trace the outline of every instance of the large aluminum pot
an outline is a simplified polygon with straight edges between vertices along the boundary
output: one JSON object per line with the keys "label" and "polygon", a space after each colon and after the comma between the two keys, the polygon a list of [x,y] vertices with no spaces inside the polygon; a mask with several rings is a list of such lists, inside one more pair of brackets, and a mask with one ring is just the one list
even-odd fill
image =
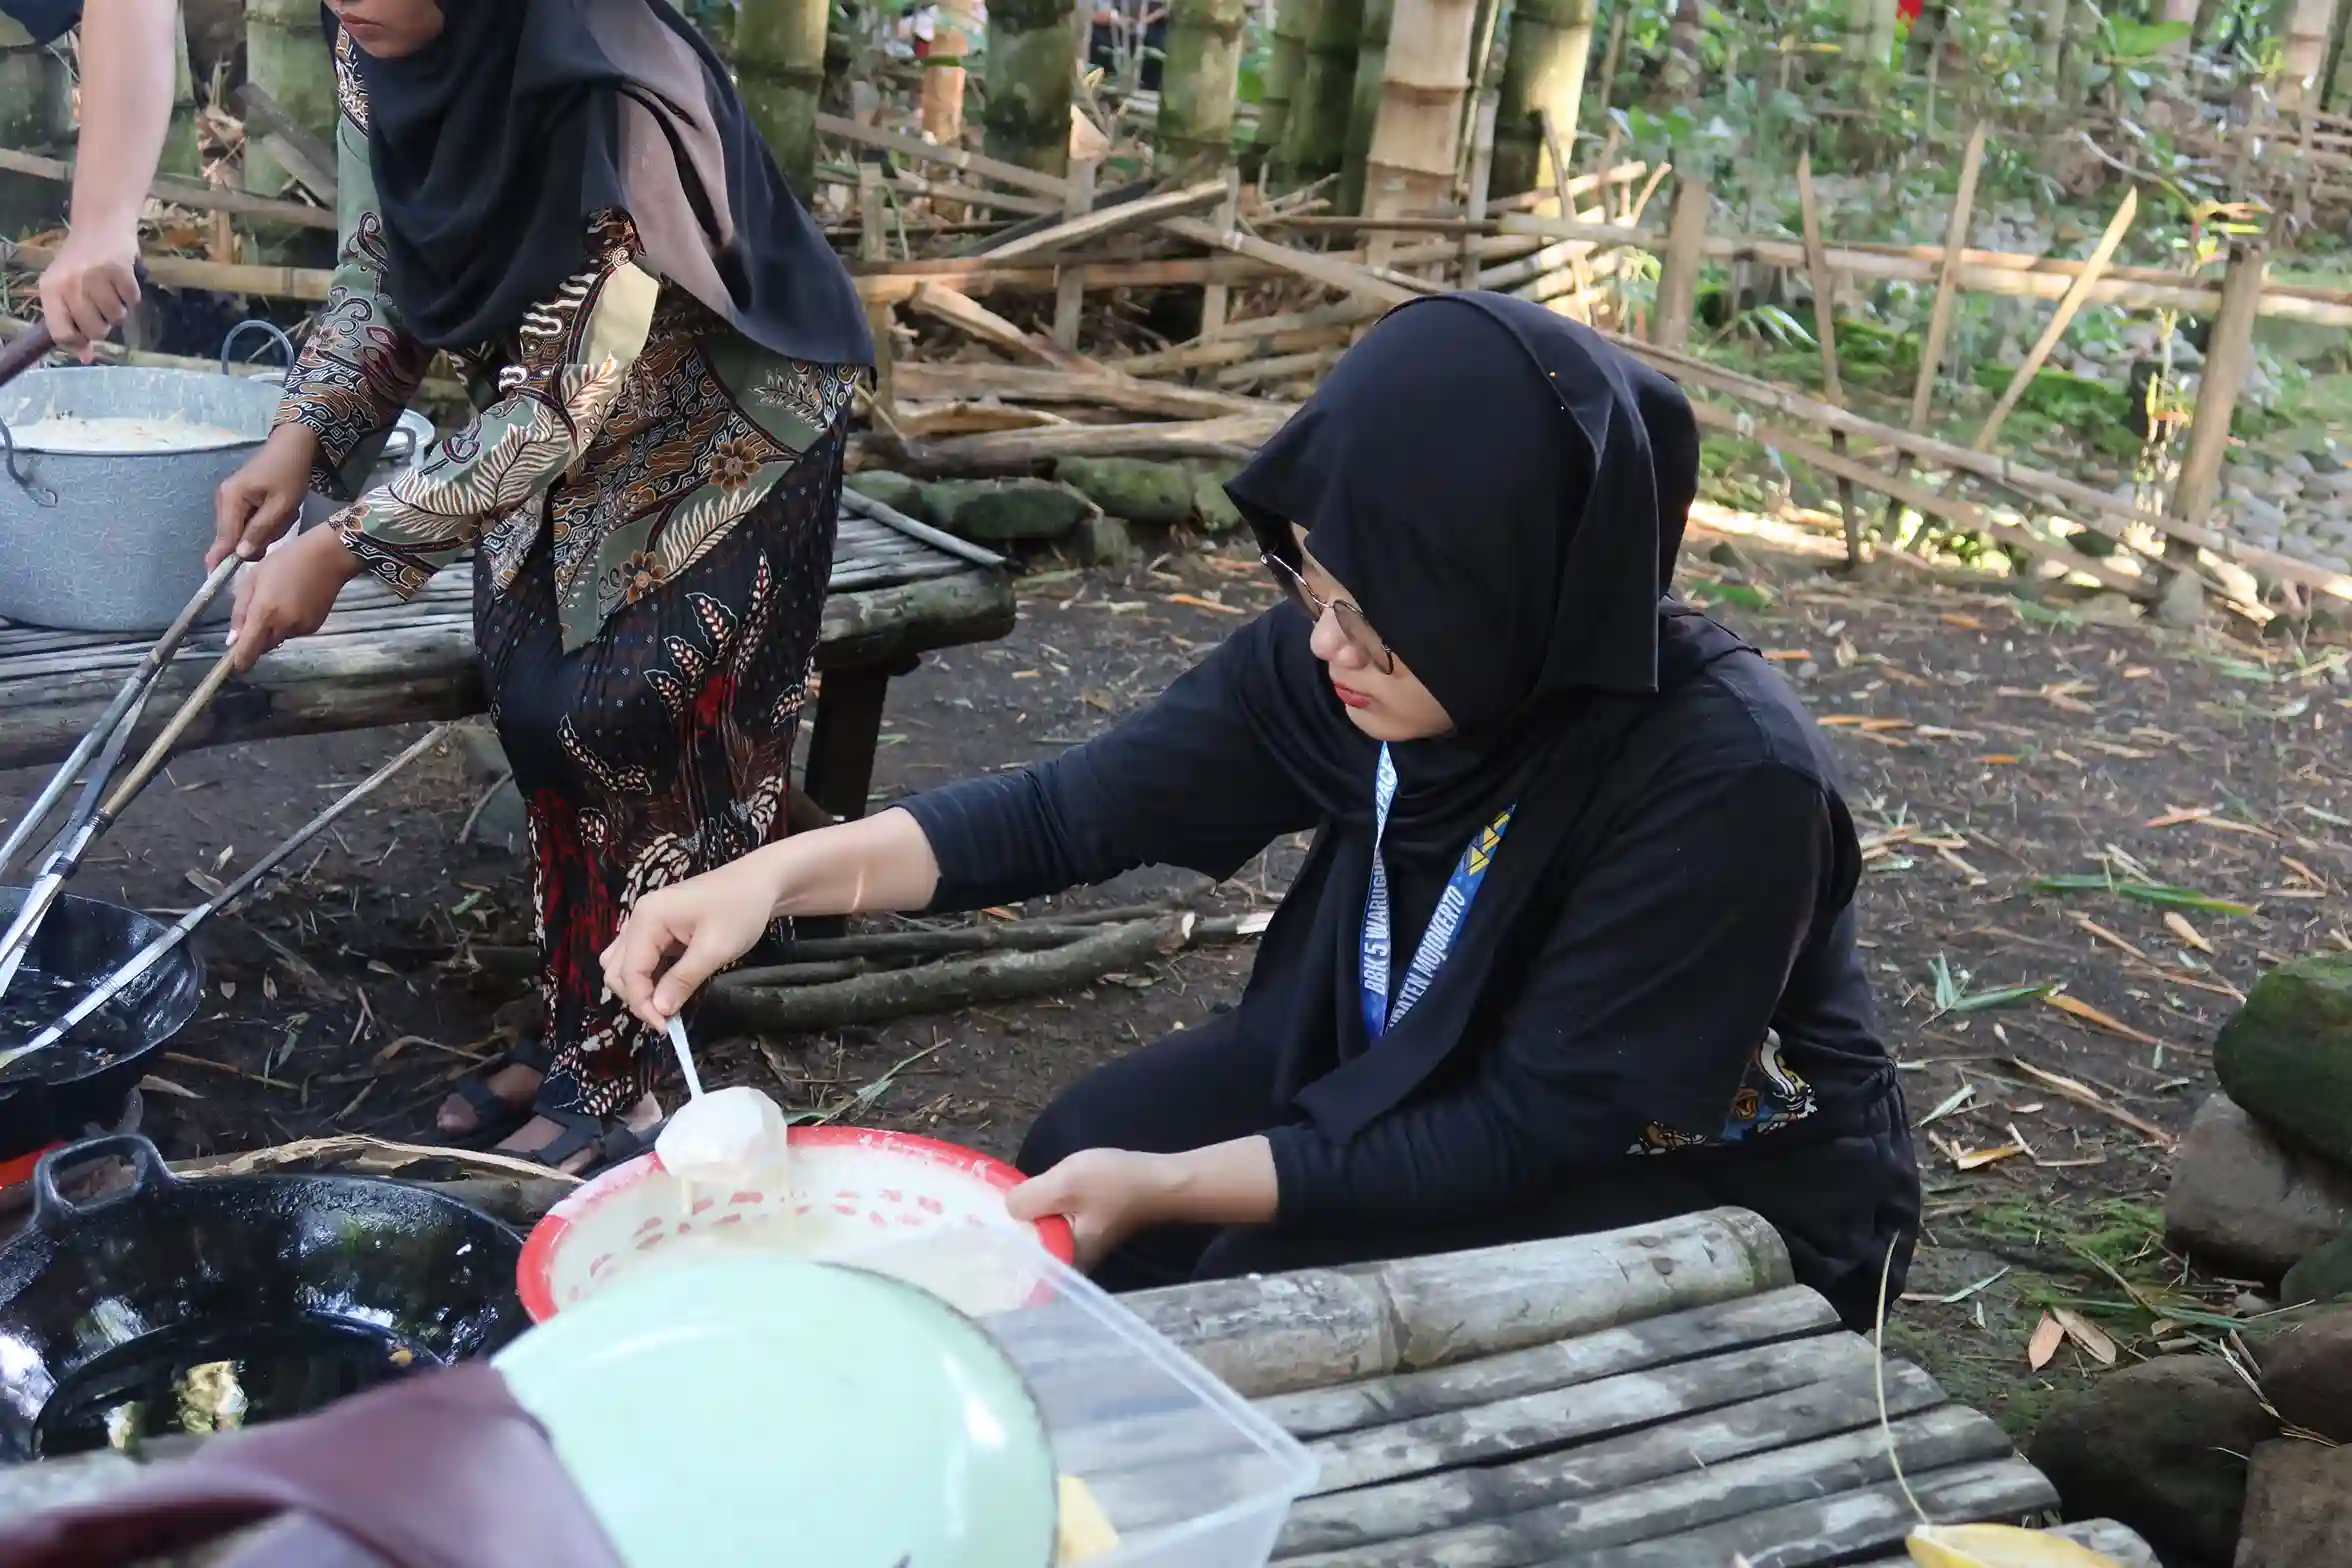
{"label": "large aluminum pot", "polygon": [[[171,623],[204,579],[203,557],[213,537],[216,488],[256,453],[270,430],[283,391],[278,378],[128,366],[87,366],[29,370],[0,394],[0,619],[65,630],[110,633],[154,632]],[[59,417],[141,419],[224,432],[207,439],[200,429],[163,450],[92,452],[13,433]],[[431,438],[430,421],[406,413],[371,481],[380,482]],[[334,510],[317,497],[303,509],[305,522]],[[232,601],[222,594],[206,619],[225,620]]]}

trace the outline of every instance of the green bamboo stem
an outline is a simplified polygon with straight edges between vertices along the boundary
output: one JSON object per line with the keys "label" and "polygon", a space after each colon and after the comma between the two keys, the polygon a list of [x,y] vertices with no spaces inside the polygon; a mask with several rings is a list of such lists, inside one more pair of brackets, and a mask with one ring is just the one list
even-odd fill
{"label": "green bamboo stem", "polygon": [[1281,151],[1276,160],[1277,169],[1296,183],[1306,184],[1338,172],[1345,159],[1363,26],[1364,0],[1315,0],[1314,26],[1308,38],[1301,73],[1293,88]]}
{"label": "green bamboo stem", "polygon": [[1312,37],[1323,0],[1283,0],[1277,9],[1275,27],[1267,62],[1251,151],[1253,166],[1278,165]]}
{"label": "green bamboo stem", "polygon": [[816,146],[815,121],[823,88],[828,5],[822,0],[742,0],[735,19],[734,52],[738,89],[751,119],[792,188],[805,200],[813,196]]}
{"label": "green bamboo stem", "polygon": [[1168,18],[1157,127],[1157,170],[1164,175],[1223,167],[1232,154],[1231,139],[1246,0],[1172,0]]}
{"label": "green bamboo stem", "polygon": [[985,152],[990,156],[1059,178],[1067,174],[1075,68],[1071,41],[1073,0],[992,0],[988,15],[988,50],[985,64],[987,96],[983,114]]}
{"label": "green bamboo stem", "polygon": [[1337,202],[1340,211],[1354,214],[1363,210],[1367,161],[1381,100],[1390,22],[1393,14],[1393,0],[1364,0],[1357,58],[1351,89],[1350,107]]}
{"label": "green bamboo stem", "polygon": [[[315,0],[249,0],[246,9],[247,76],[322,144],[332,147],[339,110],[334,69]],[[246,145],[244,172],[246,189],[262,195],[278,195],[291,176],[257,140]]]}
{"label": "green bamboo stem", "polygon": [[1547,115],[1571,156],[1593,36],[1594,0],[1516,0],[1510,24],[1508,56],[1501,82],[1489,192],[1496,197],[1553,187],[1542,135],[1542,121]]}

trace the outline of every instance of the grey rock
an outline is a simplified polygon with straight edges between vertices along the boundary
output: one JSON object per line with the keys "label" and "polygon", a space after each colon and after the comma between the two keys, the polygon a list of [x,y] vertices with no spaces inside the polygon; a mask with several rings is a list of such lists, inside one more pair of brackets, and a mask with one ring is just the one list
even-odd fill
{"label": "grey rock", "polygon": [[[2263,1391],[2282,1419],[2338,1442],[2352,1441],[2352,1307],[2339,1306],[2324,1310],[2258,1347],[2257,1354]],[[2351,1555],[2331,1560],[2352,1563]]]}
{"label": "grey rock", "polygon": [[2175,1155],[2173,1179],[2164,1205],[2168,1239],[2209,1266],[2254,1279],[2274,1280],[2323,1243],[2352,1230],[2352,1177],[2283,1142],[2225,1094],[2215,1093],[2201,1106]]}
{"label": "grey rock", "polygon": [[2183,570],[2172,572],[2165,582],[2154,611],[2154,618],[2161,625],[2176,629],[2192,629],[2202,622],[2204,611],[2204,591],[2202,581],[2195,572]]}
{"label": "grey rock", "polygon": [[2233,1568],[2305,1568],[2352,1563],[2352,1449],[2284,1438],[2262,1444],[2253,1451]]}
{"label": "grey rock", "polygon": [[2028,1458],[2055,1484],[2068,1517],[2108,1517],[2136,1529],[2168,1563],[2183,1557],[2225,1563],[2231,1560],[2247,1486],[2244,1455],[2277,1432],[2252,1390],[2218,1357],[2172,1354],[2100,1378],[2079,1394],[2054,1407],[2029,1444]]}
{"label": "grey rock", "polygon": [[1141,552],[1135,542],[1128,524],[1119,518],[1098,514],[1081,523],[1073,539],[1079,558],[1087,564],[1122,571],[1129,569],[1141,559]]}
{"label": "grey rock", "polygon": [[2311,459],[2301,453],[2296,452],[2288,454],[2279,461],[2276,472],[2300,477],[2313,475],[2316,471]]}

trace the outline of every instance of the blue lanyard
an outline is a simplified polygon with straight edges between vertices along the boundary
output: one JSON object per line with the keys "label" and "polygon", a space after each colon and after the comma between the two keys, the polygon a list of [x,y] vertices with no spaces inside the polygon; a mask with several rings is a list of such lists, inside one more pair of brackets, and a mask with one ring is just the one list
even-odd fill
{"label": "blue lanyard", "polygon": [[1382,1039],[1390,1022],[1403,1017],[1428,989],[1448,954],[1510,822],[1515,807],[1507,807],[1475,835],[1462,854],[1431,917],[1392,1006],[1389,991],[1392,945],[1392,914],[1382,841],[1398,787],[1398,778],[1388,747],[1382,746],[1376,777],[1376,832],[1370,886],[1362,929],[1360,969],[1364,1025],[1368,1039]]}

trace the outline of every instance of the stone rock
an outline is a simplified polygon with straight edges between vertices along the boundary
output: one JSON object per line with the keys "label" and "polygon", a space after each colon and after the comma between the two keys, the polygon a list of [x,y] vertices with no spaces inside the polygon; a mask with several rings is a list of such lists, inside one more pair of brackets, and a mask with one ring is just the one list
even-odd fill
{"label": "stone rock", "polygon": [[847,487],[866,497],[903,514],[919,517],[921,483],[906,475],[883,470],[871,470],[849,475],[845,482]]}
{"label": "stone rock", "polygon": [[1073,537],[1078,557],[1087,564],[1122,571],[1129,569],[1142,558],[1126,522],[1114,516],[1096,515],[1081,524]]}
{"label": "stone rock", "polygon": [[2204,611],[2204,593],[2202,581],[2194,571],[2173,571],[2165,582],[2154,610],[2154,618],[2161,625],[2176,629],[2193,629],[2202,622]]}
{"label": "stone rock", "polygon": [[2251,1114],[2294,1136],[2339,1166],[2352,1166],[2352,953],[2315,953],[2280,964],[2258,978],[2243,1007],[2220,1029],[2214,1052],[2216,1073],[2223,1089]]}
{"label": "stone rock", "polygon": [[2168,1564],[2179,1557],[2227,1564],[2232,1555],[2247,1484],[2244,1454],[2276,1434],[2276,1426],[2246,1384],[2218,1357],[2172,1354],[2100,1378],[2079,1394],[2055,1406],[2031,1440],[2027,1457],[2054,1483],[2070,1518],[2112,1518],[2138,1531]]}
{"label": "stone rock", "polygon": [[1223,478],[1215,474],[1203,474],[1194,479],[1193,490],[1194,511],[1202,531],[1213,536],[1221,536],[1242,530],[1246,521],[1225,490]]}
{"label": "stone rock", "polygon": [[2086,623],[2116,626],[2136,625],[2141,617],[2141,609],[2131,598],[2117,591],[2108,590],[2093,594],[2073,606],[2073,613]]}
{"label": "stone rock", "polygon": [[2280,1285],[2280,1299],[2285,1303],[2327,1302],[2352,1296],[2352,1233],[2348,1233],[2323,1244],[2303,1257],[2287,1272]]}
{"label": "stone rock", "polygon": [[1055,466],[1055,475],[1114,517],[1157,527],[1172,527],[1190,521],[1194,508],[1192,475],[1178,464],[1112,457],[1073,457],[1061,459]]}
{"label": "stone rock", "polygon": [[2262,1444],[2253,1450],[2234,1568],[2307,1568],[2352,1563],[2352,1451],[2303,1440],[2281,1439]]}
{"label": "stone rock", "polygon": [[1039,481],[1014,481],[1000,484],[982,481],[948,481],[924,485],[921,490],[922,520],[978,543],[1052,542],[1063,538],[1096,511],[1092,501],[1065,486]]}
{"label": "stone rock", "polygon": [[[2264,1393],[2283,1420],[2339,1442],[2352,1441],[2352,1306],[2327,1308],[2260,1346],[2256,1351]],[[2352,1563],[2352,1554],[2331,1561]],[[2352,1491],[2347,1492],[2347,1504],[2352,1507]]]}
{"label": "stone rock", "polygon": [[2265,1281],[2281,1276],[2300,1259],[2335,1237],[2352,1231],[2352,1178],[2282,1141],[2225,1094],[2214,1094],[2200,1107],[2175,1156],[2173,1180],[2164,1205],[2168,1239],[2210,1267]]}

